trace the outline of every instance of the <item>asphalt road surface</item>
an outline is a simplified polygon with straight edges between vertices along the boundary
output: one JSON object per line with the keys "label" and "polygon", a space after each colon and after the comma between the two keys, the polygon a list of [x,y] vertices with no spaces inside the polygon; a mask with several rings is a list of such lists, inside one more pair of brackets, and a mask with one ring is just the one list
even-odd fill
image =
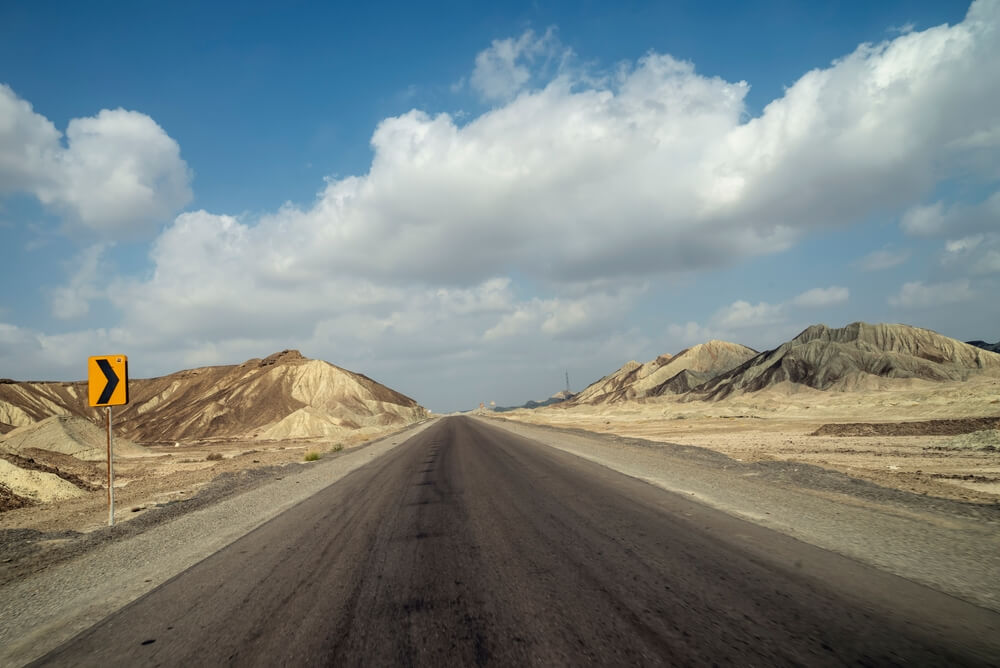
{"label": "asphalt road surface", "polygon": [[469,417],[444,418],[385,456],[360,469],[157,588],[39,660],[40,665],[373,665],[880,665],[987,665],[1000,659],[998,615],[741,520]]}

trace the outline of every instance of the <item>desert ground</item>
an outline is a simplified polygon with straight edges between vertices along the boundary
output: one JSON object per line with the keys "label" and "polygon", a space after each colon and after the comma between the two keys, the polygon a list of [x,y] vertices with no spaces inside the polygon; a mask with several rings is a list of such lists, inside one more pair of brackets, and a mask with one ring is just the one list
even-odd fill
{"label": "desert ground", "polygon": [[836,470],[880,485],[931,496],[975,503],[1000,503],[1000,377],[984,376],[961,382],[943,383],[914,380],[892,382],[877,390],[849,392],[821,391],[789,384],[716,402],[695,402],[663,397],[641,402],[563,407],[505,412],[501,416],[511,420],[708,448],[745,462],[772,460],[800,462]]}
{"label": "desert ground", "polygon": [[[836,470],[883,486],[941,498],[981,504],[1000,504],[1000,378],[988,376],[957,383],[901,382],[890,388],[863,392],[823,392],[802,387],[781,387],[716,402],[687,402],[671,398],[621,404],[511,411],[501,414],[505,419],[706,448],[743,462],[771,460],[799,462]],[[173,502],[191,499],[220,475],[232,486],[258,470],[304,465],[307,452],[327,458],[394,431],[388,428],[380,430],[367,429],[338,439],[240,440],[196,440],[175,445],[155,445],[115,457],[116,523],[125,522]],[[21,453],[20,466],[56,467],[64,477],[74,477],[79,496],[60,499],[57,492],[35,504],[0,512],[0,529],[31,529],[47,533],[66,531],[87,532],[107,525],[106,463],[102,460],[85,461],[72,456],[29,448]]]}
{"label": "desert ground", "polygon": [[[231,486],[237,486],[257,471],[272,470],[276,467],[307,466],[306,455],[313,452],[325,459],[350,451],[359,445],[392,433],[397,429],[368,430],[336,439],[294,439],[279,441],[247,441],[201,440],[169,446],[150,445],[142,455],[116,456],[114,464],[116,524],[140,517],[149,510],[163,507],[175,502],[193,499],[208,485],[221,477]],[[84,461],[75,457],[47,451],[26,449],[19,464],[24,465],[24,458],[34,459],[41,469],[55,466],[63,475],[75,476],[83,493],[73,498],[56,499],[0,512],[0,529],[33,529],[47,534],[68,531],[86,533],[107,525],[106,463],[100,460]]]}

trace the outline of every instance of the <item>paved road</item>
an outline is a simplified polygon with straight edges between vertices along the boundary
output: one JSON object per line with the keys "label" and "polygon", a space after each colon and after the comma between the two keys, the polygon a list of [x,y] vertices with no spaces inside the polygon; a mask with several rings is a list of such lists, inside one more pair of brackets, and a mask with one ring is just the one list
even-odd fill
{"label": "paved road", "polygon": [[444,418],[395,450],[339,481],[119,611],[38,661],[44,665],[582,665],[843,665],[986,665],[1000,658],[1000,616],[719,512],[583,460],[466,417]]}

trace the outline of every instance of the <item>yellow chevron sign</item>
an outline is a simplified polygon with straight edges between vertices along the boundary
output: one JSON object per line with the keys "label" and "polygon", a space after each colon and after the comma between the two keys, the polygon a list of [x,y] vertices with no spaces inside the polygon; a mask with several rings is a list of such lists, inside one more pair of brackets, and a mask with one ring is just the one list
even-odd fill
{"label": "yellow chevron sign", "polygon": [[123,355],[91,356],[88,363],[88,390],[90,407],[97,407],[126,405],[128,401],[127,356]]}

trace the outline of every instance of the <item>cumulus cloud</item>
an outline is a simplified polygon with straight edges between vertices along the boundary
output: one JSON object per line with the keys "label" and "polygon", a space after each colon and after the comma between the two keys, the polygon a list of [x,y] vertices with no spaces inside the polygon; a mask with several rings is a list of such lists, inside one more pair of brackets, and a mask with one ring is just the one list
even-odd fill
{"label": "cumulus cloud", "polygon": [[849,289],[839,286],[829,286],[810,289],[788,300],[778,303],[762,301],[755,304],[745,300],[738,300],[716,310],[705,326],[691,320],[682,325],[670,324],[667,329],[668,335],[674,340],[686,345],[703,342],[712,339],[720,339],[744,342],[749,341],[752,346],[769,345],[803,328],[800,310],[828,307],[846,303],[849,298]]}
{"label": "cumulus cloud", "polygon": [[784,306],[760,302],[755,305],[743,300],[739,300],[719,310],[713,317],[713,322],[719,326],[728,329],[736,329],[773,324],[784,319]]}
{"label": "cumulus cloud", "polygon": [[476,56],[474,69],[470,79],[471,86],[487,101],[506,101],[518,94],[532,78],[533,74],[532,68],[538,60],[546,61],[556,56],[560,48],[554,30],[550,28],[543,36],[537,36],[532,30],[528,30],[517,39],[511,38],[494,40],[489,48],[485,49]]}
{"label": "cumulus cloud", "polygon": [[39,184],[51,182],[53,167],[59,147],[60,134],[51,122],[34,111],[28,102],[16,96],[10,87],[0,84],[0,195],[22,190],[31,191]]}
{"label": "cumulus cloud", "polygon": [[[700,75],[693,64],[652,52],[611,78],[560,73],[543,85],[522,91],[508,102],[460,125],[448,114],[431,115],[417,110],[381,121],[372,137],[373,163],[365,175],[330,180],[312,207],[289,206],[246,225],[255,229],[253,249],[273,258],[293,258],[296,272],[361,274],[378,281],[421,281],[433,284],[470,285],[511,272],[554,285],[596,278],[625,278],[706,269],[785,249],[815,226],[845,224],[914,200],[948,175],[947,168],[961,152],[949,143],[993,126],[1000,101],[1000,43],[991,32],[997,23],[997,2],[978,2],[962,24],[909,33],[878,45],[864,45],[827,68],[810,71],[748,122],[744,100],[749,84]],[[479,62],[514,63],[511,81],[520,82],[539,37],[528,34],[493,44]]]}
{"label": "cumulus cloud", "polygon": [[969,301],[976,298],[968,280],[962,279],[954,281],[928,284],[918,281],[905,283],[897,294],[888,298],[890,306],[921,309]]}
{"label": "cumulus cloud", "polygon": [[514,294],[511,278],[494,276],[466,286],[450,286],[425,282],[403,283],[373,279],[315,257],[316,264],[310,264],[306,238],[283,240],[265,223],[252,226],[236,218],[199,211],[183,214],[156,240],[150,257],[157,269],[151,277],[126,283],[109,296],[124,315],[124,326],[139,331],[156,331],[161,337],[195,337],[200,340],[237,338],[249,330],[262,337],[300,336],[303,330],[321,331],[326,339],[364,346],[404,335],[414,348],[475,345],[480,341],[496,342],[515,336],[568,338],[592,331],[597,324],[618,323],[638,292],[636,288],[582,290],[581,295],[519,300]]}
{"label": "cumulus cloud", "polygon": [[970,252],[976,249],[984,240],[984,235],[980,234],[953,240],[946,241],[945,249],[948,254],[955,255],[962,255]]}
{"label": "cumulus cloud", "polygon": [[946,241],[941,259],[942,265],[951,268],[960,268],[970,275],[977,276],[1000,273],[1000,233],[991,232],[976,234]]}
{"label": "cumulus cloud", "polygon": [[954,236],[961,234],[970,235],[975,232],[996,230],[1000,216],[1000,191],[994,193],[982,201],[974,204],[958,203],[946,206],[944,202],[937,202],[927,205],[919,205],[906,210],[899,225],[906,233],[914,236],[931,237]]}
{"label": "cumulus cloud", "polygon": [[491,341],[518,335],[536,335],[540,333],[557,338],[564,338],[593,333],[595,326],[619,322],[631,304],[635,295],[633,291],[624,291],[617,294],[597,293],[580,298],[561,298],[541,299],[535,298],[523,303],[511,305],[511,310],[503,315],[495,326],[485,332],[483,340]]}
{"label": "cumulus cloud", "polygon": [[70,319],[82,317],[89,312],[91,302],[103,295],[103,289],[99,286],[101,258],[107,248],[106,244],[96,244],[83,250],[70,264],[72,270],[68,282],[54,289],[51,294],[52,314],[59,319]]}
{"label": "cumulus cloud", "polygon": [[940,201],[930,205],[917,205],[906,211],[901,220],[900,225],[906,233],[917,236],[930,236],[940,234],[945,230],[946,218],[944,211],[944,204]]}
{"label": "cumulus cloud", "polygon": [[155,224],[164,222],[191,199],[189,170],[180,156],[179,145],[148,115],[122,109],[100,111],[95,117],[71,119],[66,130],[64,146],[62,135],[49,120],[34,111],[28,102],[18,97],[10,87],[0,84],[0,195],[21,192],[32,194],[46,206],[67,217],[69,221],[104,235],[135,237],[149,232]]}
{"label": "cumulus cloud", "polygon": [[[995,169],[969,173],[967,158],[989,152],[1000,101],[1000,1],[978,0],[961,24],[905,33],[883,43],[863,45],[828,66],[807,72],[753,119],[746,116],[747,82],[704,76],[689,62],[653,52],[609,75],[561,67],[565,50],[550,37],[530,33],[494,42],[477,57],[469,84],[497,107],[469,120],[415,110],[380,122],[372,135],[373,161],[364,175],[329,179],[315,201],[250,219],[199,211],[178,215],[151,245],[152,270],[109,296],[123,315],[122,327],[149,349],[180,348],[213,356],[211,341],[241,351],[249,335],[262,342],[299,340],[303,334],[332,350],[369,350],[378,356],[469,355],[515,342],[568,341],[579,331],[605,341],[621,328],[601,313],[628,313],[628,297],[602,284],[634,285],[665,274],[701,271],[784,250],[819,226],[849,225],[882,211],[900,212],[958,175],[979,187]],[[0,183],[34,195],[92,228],[110,232],[143,225],[189,200],[188,173],[174,142],[148,116],[117,110],[69,124],[65,147],[56,128],[5,88],[0,109]],[[782,303],[737,301],[718,311],[707,326],[675,325],[678,333],[747,331],[750,327],[791,327],[796,308],[839,303],[847,291],[837,287],[808,292]],[[906,233],[954,239],[980,232],[949,221],[966,207],[942,202],[923,205],[902,219]],[[901,305],[936,287],[918,283],[894,297]],[[518,296],[512,278],[532,287],[531,296]]]}
{"label": "cumulus cloud", "polygon": [[1000,273],[1000,249],[989,249],[982,256],[976,260],[972,267],[973,274],[989,274]]}
{"label": "cumulus cloud", "polygon": [[669,338],[679,342],[683,345],[691,345],[705,342],[713,339],[724,338],[711,328],[703,326],[694,321],[689,321],[683,324],[670,324],[667,328],[667,333]]}
{"label": "cumulus cloud", "polygon": [[870,253],[857,261],[856,266],[863,271],[869,272],[885,270],[899,265],[906,261],[910,255],[909,251],[904,249],[898,250],[882,249]]}
{"label": "cumulus cloud", "polygon": [[9,357],[9,352],[17,347],[23,346],[34,338],[32,334],[23,328],[12,324],[0,322],[0,359]]}
{"label": "cumulus cloud", "polygon": [[815,288],[807,291],[793,298],[791,302],[794,306],[808,308],[814,308],[823,307],[846,302],[849,297],[849,291],[847,288],[838,286],[832,286],[825,288]]}

